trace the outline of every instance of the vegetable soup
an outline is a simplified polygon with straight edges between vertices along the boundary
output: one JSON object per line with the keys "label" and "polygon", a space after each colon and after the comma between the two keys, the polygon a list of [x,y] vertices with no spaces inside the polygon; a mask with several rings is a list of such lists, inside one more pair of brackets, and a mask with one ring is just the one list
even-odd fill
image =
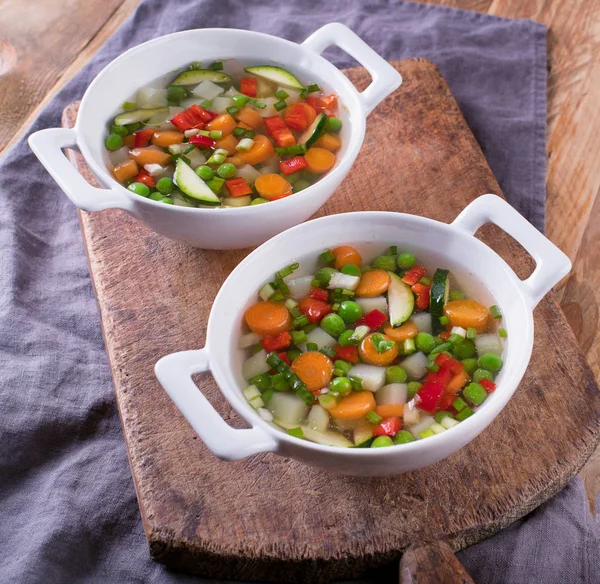
{"label": "vegetable soup", "polygon": [[121,110],[112,121],[105,142],[113,176],[135,194],[165,203],[191,207],[242,207],[278,200],[304,190],[334,167],[342,142],[339,135],[343,122],[336,116],[339,106],[336,94],[325,95],[317,84],[304,84],[291,73],[280,67],[264,65],[241,68],[236,60],[211,63],[206,69],[199,63],[192,63],[185,69],[140,89],[132,100],[124,103]]}
{"label": "vegetable soup", "polygon": [[501,325],[502,316],[496,305],[489,308],[466,296],[455,284],[450,272],[442,267],[429,274],[413,254],[404,252],[393,246],[366,265],[359,250],[346,244],[319,255],[320,269],[309,275],[295,276],[299,262],[283,268],[258,291],[258,300],[245,311],[241,346],[247,354],[241,373],[248,384],[242,394],[263,419],[276,424],[293,436],[325,445],[343,447],[386,447],[423,439],[444,432],[471,416],[496,388],[495,378],[502,367],[503,343],[507,333]]}

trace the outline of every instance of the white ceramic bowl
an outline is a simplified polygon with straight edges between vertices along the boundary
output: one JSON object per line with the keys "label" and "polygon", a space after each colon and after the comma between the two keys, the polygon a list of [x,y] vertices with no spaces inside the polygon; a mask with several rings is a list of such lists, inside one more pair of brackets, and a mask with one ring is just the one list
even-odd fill
{"label": "white ceramic bowl", "polygon": [[[499,413],[514,393],[528,365],[533,345],[533,309],[544,295],[570,270],[571,263],[565,255],[501,198],[493,195],[484,195],[475,200],[450,225],[418,216],[387,212],[363,212],[334,215],[314,220],[295,227],[266,242],[243,260],[225,281],[214,302],[208,324],[206,346],[202,349],[175,353],[160,359],[155,368],[158,379],[176,405],[211,451],[223,460],[235,460],[260,452],[273,452],[337,473],[367,476],[391,475],[420,468],[438,461],[457,451],[484,430]],[[463,289],[484,302],[498,305],[508,334],[503,356],[504,366],[497,379],[497,388],[474,415],[444,433],[408,444],[376,449],[346,449],[323,446],[290,436],[278,427],[261,419],[240,392],[246,385],[240,372],[244,353],[238,348],[244,311],[255,301],[257,291],[263,283],[270,280],[274,271],[293,262],[314,257],[324,249],[347,243],[360,245],[366,242],[379,252],[392,244],[413,252],[428,268],[449,267]],[[478,227],[492,221],[517,240],[536,259],[536,269],[528,279],[521,281],[503,259],[473,235]],[[249,429],[234,429],[227,425],[194,384],[190,375],[210,370],[228,403],[253,427]],[[247,296],[240,304],[240,290]]]}
{"label": "white ceramic bowl", "polygon": [[[325,203],[348,173],[363,143],[366,117],[381,101],[401,84],[401,75],[349,29],[340,23],[331,23],[318,30],[300,45],[274,36],[234,29],[207,29],[191,30],[160,37],[129,50],[109,64],[94,80],[83,97],[74,129],[56,128],[42,130],[30,136],[29,143],[33,151],[72,202],[83,211],[98,211],[110,208],[123,209],[162,235],[207,249],[233,249],[256,245],[276,234],[307,219]],[[274,63],[289,68],[301,78],[318,83],[327,92],[336,92],[341,104],[339,116],[343,122],[341,136],[343,143],[334,169],[310,187],[298,194],[268,204],[238,208],[201,209],[167,205],[133,194],[117,182],[108,170],[108,160],[104,145],[108,121],[112,119],[121,104],[139,88],[168,73],[184,67],[193,59],[205,61],[234,58],[248,65]],[[361,94],[342,72],[319,54],[330,45],[338,45],[365,67],[372,76],[372,83]],[[61,152],[64,147],[78,147],[104,189],[93,188],[84,180]]]}

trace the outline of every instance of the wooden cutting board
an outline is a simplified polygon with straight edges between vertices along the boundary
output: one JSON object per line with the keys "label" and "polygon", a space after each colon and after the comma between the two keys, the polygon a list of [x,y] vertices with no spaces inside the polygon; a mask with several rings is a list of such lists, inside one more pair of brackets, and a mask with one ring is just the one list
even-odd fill
{"label": "wooden cutting board", "polygon": [[[392,478],[363,479],[335,476],[268,453],[228,464],[213,457],[161,389],[152,371],[156,360],[170,352],[203,346],[210,306],[223,280],[249,250],[225,252],[197,250],[156,235],[121,210],[81,215],[81,222],[141,513],[152,557],[176,569],[214,577],[294,582],[313,582],[356,577],[397,560],[410,543],[442,539],[457,550],[484,539],[535,508],[565,485],[586,461],[600,439],[600,392],[553,295],[549,294],[535,310],[536,339],[530,367],[510,403],[487,430],[463,450],[428,468]],[[449,222],[478,194],[502,193],[440,72],[430,61],[416,59],[393,63],[403,75],[404,85],[369,117],[366,141],[351,173],[318,215],[361,210],[402,211]],[[479,233],[523,278],[531,272],[532,261],[515,241],[491,225]],[[245,426],[224,400],[210,376],[202,376],[197,383],[226,420],[236,427]],[[368,84],[368,73],[359,68],[346,72],[360,88]],[[65,110],[64,125],[73,126],[77,112],[77,103]],[[79,154],[70,153],[82,173],[94,182]]]}

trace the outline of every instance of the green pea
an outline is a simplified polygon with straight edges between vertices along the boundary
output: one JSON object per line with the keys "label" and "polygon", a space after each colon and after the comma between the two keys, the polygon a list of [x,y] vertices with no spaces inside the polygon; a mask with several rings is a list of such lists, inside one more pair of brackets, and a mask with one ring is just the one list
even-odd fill
{"label": "green pea", "polygon": [[250,205],[257,205],[269,202],[265,199],[259,197],[253,200],[252,201]]}
{"label": "green pea", "polygon": [[386,383],[405,383],[407,379],[407,373],[402,367],[398,366],[391,366],[386,368]]}
{"label": "green pea", "polygon": [[105,139],[105,144],[108,150],[113,151],[119,150],[123,145],[123,139],[119,134],[112,133]]}
{"label": "green pea", "polygon": [[476,382],[471,382],[463,391],[463,395],[471,404],[475,405],[479,405],[484,402],[488,395],[486,391],[480,383]]}
{"label": "green pea", "polygon": [[435,338],[431,334],[423,332],[419,332],[414,340],[419,351],[421,351],[426,354],[430,353],[437,345]]}
{"label": "green pea", "polygon": [[385,447],[394,445],[394,443],[391,437],[387,436],[377,436],[373,441],[371,445],[371,448]]}
{"label": "green pea", "polygon": [[217,169],[217,174],[222,178],[226,179],[234,177],[237,171],[235,166],[230,163],[225,163],[220,165]]}
{"label": "green pea", "polygon": [[242,108],[246,105],[249,99],[247,96],[240,94],[232,96],[232,100],[235,106]]}
{"label": "green pea", "polygon": [[200,166],[196,169],[196,173],[202,180],[206,181],[211,180],[214,176],[214,172],[210,167],[206,166],[202,165],[204,166]]}
{"label": "green pea", "polygon": [[154,191],[149,196],[150,199],[156,201],[161,201],[163,197],[163,196],[160,192]]}
{"label": "green pea", "polygon": [[113,125],[111,128],[111,134],[117,134],[118,136],[125,137],[128,133],[127,128],[123,126],[119,126]]}
{"label": "green pea", "polygon": [[174,183],[172,179],[168,177],[161,177],[157,182],[156,187],[159,192],[167,195],[171,193],[174,187]]}
{"label": "green pea", "polygon": [[397,264],[400,269],[407,270],[414,266],[416,263],[416,259],[414,255],[409,253],[403,253],[397,256]]}
{"label": "green pea", "polygon": [[360,277],[362,273],[359,267],[353,264],[347,264],[342,267],[341,272],[345,274]]}
{"label": "green pea", "polygon": [[405,430],[401,430],[394,436],[394,440],[393,440],[395,444],[402,444],[409,443],[415,441],[414,437],[409,431]]}
{"label": "green pea", "polygon": [[142,183],[138,182],[133,182],[126,188],[132,192],[136,194],[144,197],[148,197],[150,193],[150,190],[148,186]]}
{"label": "green pea", "polygon": [[412,381],[410,382],[409,382],[407,387],[408,391],[408,399],[412,399],[417,392],[421,389],[422,385],[420,382]]}
{"label": "green pea", "polygon": [[163,197],[160,202],[164,203],[165,204],[174,205],[174,201],[171,198],[167,197]]}
{"label": "green pea", "polygon": [[349,394],[352,390],[352,386],[350,380],[346,377],[336,377],[330,382],[330,386],[331,390],[338,393],[342,396]]}
{"label": "green pea", "polygon": [[498,372],[502,368],[503,364],[502,360],[497,354],[489,352],[490,353],[485,353],[479,357],[478,362],[479,367],[487,370],[493,373]]}
{"label": "green pea", "polygon": [[363,311],[360,305],[353,301],[343,301],[340,305],[338,312],[339,315],[345,323],[353,323],[360,319],[363,315]]}
{"label": "green pea", "polygon": [[466,372],[471,375],[474,373],[478,366],[476,358],[467,358],[460,361],[463,365]]}
{"label": "green pea", "polygon": [[475,353],[476,349],[474,343],[468,339],[464,339],[464,340],[455,345],[452,351],[458,359],[466,359],[472,357]]}
{"label": "green pea", "polygon": [[355,331],[349,330],[344,330],[346,331],[342,332],[338,339],[338,343],[343,347],[355,345],[356,344],[351,338],[354,332]]}
{"label": "green pea", "polygon": [[321,286],[326,287],[329,283],[332,276],[336,271],[335,269],[328,267],[324,267],[319,270],[315,275],[315,279],[320,282]]}
{"label": "green pea", "polygon": [[338,315],[333,313],[327,315],[321,320],[320,325],[322,329],[333,337],[338,338],[345,330],[346,326],[344,320]]}
{"label": "green pea", "polygon": [[396,267],[396,258],[393,256],[382,255],[375,258],[373,262],[373,267],[384,270],[389,271],[394,271]]}
{"label": "green pea", "polygon": [[474,382],[479,382],[483,379],[488,379],[486,380],[493,381],[493,378],[494,380],[493,374],[486,370],[487,369],[477,368],[473,373],[472,377]]}
{"label": "green pea", "polygon": [[301,179],[296,182],[293,186],[293,191],[295,192],[299,192],[311,186],[311,184],[308,180]]}
{"label": "green pea", "polygon": [[182,86],[169,86],[167,89],[167,101],[178,104],[182,100],[187,96],[187,90]]}
{"label": "green pea", "polygon": [[326,132],[338,132],[341,130],[342,126],[342,122],[339,118],[335,117],[329,117],[327,120],[325,128]]}

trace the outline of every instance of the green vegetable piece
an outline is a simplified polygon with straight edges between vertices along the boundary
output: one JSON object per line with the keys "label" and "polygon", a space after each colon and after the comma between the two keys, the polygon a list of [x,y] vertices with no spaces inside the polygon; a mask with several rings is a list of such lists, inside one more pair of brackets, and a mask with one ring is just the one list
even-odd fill
{"label": "green vegetable piece", "polygon": [[296,428],[292,428],[287,430],[288,434],[292,436],[300,439],[304,438],[304,434],[302,428],[298,427]]}
{"label": "green vegetable piece", "polygon": [[217,173],[220,178],[227,179],[232,178],[236,175],[237,169],[233,164],[229,163],[225,163],[220,165],[217,169]]}
{"label": "green vegetable piece", "polygon": [[[300,350],[296,348],[292,348],[287,351],[288,358],[289,358],[292,363],[296,358],[302,354]],[[299,332],[297,331],[292,331],[295,332]]]}
{"label": "green vegetable piece", "polygon": [[237,94],[239,95],[234,95],[232,98],[234,105],[240,108],[244,107],[248,102],[249,100],[248,96],[243,95],[241,94]]}
{"label": "green vegetable piece", "polygon": [[276,102],[273,107],[274,107],[276,111],[281,111],[287,107],[287,103],[285,101],[281,100],[281,101]]}
{"label": "green vegetable piece", "polygon": [[466,403],[462,398],[459,397],[452,403],[452,407],[459,412],[463,410],[464,408],[468,407]]}
{"label": "green vegetable piece", "polygon": [[174,205],[174,201],[169,197],[168,196],[164,196],[160,201],[161,202],[164,204],[167,204]]}
{"label": "green vegetable piece", "polygon": [[422,387],[422,383],[416,381],[412,381],[408,383],[407,388],[407,394],[409,399],[412,399],[415,395],[421,388]]}
{"label": "green vegetable piece", "polygon": [[336,351],[333,349],[329,347],[325,346],[326,347],[322,347],[319,351],[324,354],[330,358],[332,358],[336,355]]}
{"label": "green vegetable piece", "polygon": [[174,187],[174,183],[172,179],[168,177],[162,177],[157,181],[156,186],[157,190],[162,194],[167,195],[172,192]]}
{"label": "green vegetable piece", "polygon": [[127,111],[133,111],[137,109],[137,104],[132,102],[127,101],[123,103],[122,108]]}
{"label": "green vegetable piece", "polygon": [[393,383],[405,383],[407,379],[407,373],[402,367],[398,366],[391,366],[386,368],[386,383],[390,384]]}
{"label": "green vegetable piece", "polygon": [[475,405],[479,405],[483,403],[487,397],[488,394],[481,384],[475,382],[471,382],[463,391],[463,395],[467,401]]}
{"label": "green vegetable piece", "polygon": [[236,127],[233,131],[233,135],[236,137],[240,137],[245,135],[246,130],[244,128],[240,127]]}
{"label": "green vegetable piece", "polygon": [[439,323],[443,326],[445,326],[449,324],[449,318],[445,315],[439,318]]}
{"label": "green vegetable piece", "polygon": [[440,411],[435,413],[434,418],[437,423],[440,424],[445,417],[455,418],[454,417],[450,412],[446,411]]}
{"label": "green vegetable piece", "polygon": [[167,100],[170,105],[179,105],[180,102],[187,97],[187,90],[182,86],[169,86],[167,89]]}
{"label": "green vegetable piece", "polygon": [[428,278],[424,276],[418,281],[422,284],[426,286],[430,286],[432,283],[431,279]]}
{"label": "green vegetable piece", "polygon": [[327,287],[332,276],[336,271],[335,269],[329,267],[325,267],[320,269],[315,275],[315,279],[319,282],[321,287]]}
{"label": "green vegetable piece", "polygon": [[506,329],[502,328],[499,328],[498,331],[498,335],[502,338],[507,338],[507,333]]}
{"label": "green vegetable piece", "polygon": [[377,448],[382,447],[393,446],[394,442],[391,437],[387,436],[379,436],[375,438],[371,444],[371,448]]}
{"label": "green vegetable piece", "polygon": [[299,192],[311,186],[311,183],[306,180],[302,179],[296,182],[293,187],[293,191],[295,192]]}
{"label": "green vegetable piece", "polygon": [[117,134],[118,136],[125,137],[128,133],[127,128],[123,126],[119,126],[113,125],[111,128],[111,134]]}
{"label": "green vegetable piece", "polygon": [[465,298],[465,294],[458,290],[454,290],[449,293],[449,299],[450,301],[457,300],[461,300]]}
{"label": "green vegetable piece", "polygon": [[339,118],[335,117],[329,117],[327,120],[325,128],[326,132],[336,133],[340,131],[342,127],[342,122]]}
{"label": "green vegetable piece", "polygon": [[152,192],[149,196],[150,199],[156,201],[162,201],[163,197],[163,196],[160,192],[154,191],[156,192]]}
{"label": "green vegetable piece", "polygon": [[407,253],[403,253],[397,256],[397,264],[400,269],[404,270],[408,270],[416,264],[416,258],[413,254]]}
{"label": "green vegetable piece", "polygon": [[239,109],[239,108],[235,106],[231,106],[227,108],[226,109],[227,113],[228,113],[232,116],[234,116],[238,114],[240,110]]}
{"label": "green vegetable piece", "polygon": [[345,330],[346,326],[344,321],[338,314],[332,313],[327,315],[321,320],[320,325],[322,329],[333,337],[338,338]]}
{"label": "green vegetable piece", "polygon": [[423,439],[434,436],[435,435],[433,431],[430,429],[428,429],[424,431],[419,433],[420,437]]}
{"label": "green vegetable piece", "polygon": [[453,349],[453,345],[449,342],[446,342],[439,345],[438,345],[430,352],[429,357],[430,359],[434,359],[436,355],[442,352],[450,351]]}
{"label": "green vegetable piece", "polygon": [[348,394],[352,391],[352,386],[350,381],[347,377],[343,376],[341,377],[337,377],[331,380],[330,385],[331,390],[337,392],[340,396],[344,396]]}
{"label": "green vegetable piece", "polygon": [[220,192],[224,184],[224,179],[217,177],[215,177],[209,181],[207,181],[207,185],[214,193],[218,195]]}
{"label": "green vegetable piece", "polygon": [[478,366],[476,358],[467,358],[460,361],[463,365],[465,370],[469,375],[473,375]]}
{"label": "green vegetable piece", "polygon": [[105,140],[105,145],[108,150],[113,151],[119,150],[123,145],[123,137],[115,133],[111,133]]}
{"label": "green vegetable piece", "polygon": [[373,262],[373,267],[377,269],[381,269],[387,271],[394,271],[396,267],[396,258],[393,256],[388,256],[382,255],[375,258]]}
{"label": "green vegetable piece", "polygon": [[288,391],[290,388],[289,384],[282,373],[276,373],[271,378],[271,385],[274,390],[279,391]]}
{"label": "green vegetable piece", "polygon": [[343,360],[336,360],[334,363],[334,367],[342,371],[344,376],[346,376],[353,366],[354,365],[350,363]]}
{"label": "green vegetable piece", "polygon": [[490,353],[485,353],[479,357],[478,362],[479,367],[487,370],[493,373],[499,372],[503,365],[501,357],[494,353],[488,352]]}
{"label": "green vegetable piece", "polygon": [[395,435],[393,440],[395,444],[402,444],[409,443],[415,441],[414,437],[409,431],[405,430],[401,430]]}
{"label": "green vegetable piece", "polygon": [[290,96],[289,95],[285,90],[281,89],[275,93],[275,97],[279,100],[284,100],[288,98]]}
{"label": "green vegetable piece", "polygon": [[292,339],[292,343],[295,345],[306,342],[307,336],[305,332],[303,331],[292,331],[291,334]]}
{"label": "green vegetable piece", "polygon": [[476,350],[474,343],[470,339],[461,339],[461,341],[454,345],[452,352],[459,359],[466,359],[471,357],[475,354]]}
{"label": "green vegetable piece", "polygon": [[437,344],[435,338],[431,334],[424,332],[419,332],[415,339],[416,346],[418,350],[424,352],[422,353],[428,354],[436,348]]}
{"label": "green vegetable piece", "polygon": [[214,171],[209,167],[204,165],[197,168],[196,169],[196,173],[202,180],[207,181],[211,180],[214,176]]}
{"label": "green vegetable piece", "polygon": [[256,386],[261,392],[266,390],[271,387],[271,377],[266,374],[260,374],[250,379],[249,383]]}
{"label": "green vegetable piece", "polygon": [[331,264],[335,259],[335,258],[331,250],[326,250],[322,253],[321,253],[319,257],[321,261],[322,261],[327,264]]}
{"label": "green vegetable piece", "polygon": [[475,340],[477,335],[477,332],[475,328],[473,327],[468,327],[467,330],[466,334],[466,338],[470,340]]}
{"label": "green vegetable piece", "polygon": [[262,393],[261,398],[263,400],[264,404],[268,404],[268,403],[275,392],[275,390],[271,387],[267,389]]}
{"label": "green vegetable piece", "polygon": [[318,351],[318,346],[317,344],[312,342],[308,342],[307,345],[307,351],[311,352],[314,351]]}
{"label": "green vegetable piece", "polygon": [[260,197],[257,198],[252,200],[253,201],[249,204],[252,206],[253,205],[257,205],[269,202],[267,200]]}
{"label": "green vegetable piece", "polygon": [[353,264],[347,264],[342,267],[341,272],[345,274],[360,277],[362,273],[359,267]]}
{"label": "green vegetable piece", "polygon": [[148,197],[150,193],[150,190],[148,186],[142,183],[138,182],[133,182],[126,188],[132,192],[136,194],[144,197]]}
{"label": "green vegetable piece", "polygon": [[208,67],[212,70],[215,71],[219,71],[223,69],[223,63],[219,61],[215,62],[214,62]]}
{"label": "green vegetable piece", "polygon": [[350,324],[355,322],[360,319],[363,315],[363,311],[361,307],[358,303],[349,300],[345,300],[339,305],[338,313],[344,322]]}
{"label": "green vegetable piece", "polygon": [[491,314],[494,319],[501,319],[502,317],[502,315],[500,311],[496,305],[494,305],[489,308]]}
{"label": "green vegetable piece", "polygon": [[430,362],[426,367],[426,371],[427,370],[430,372],[434,373],[438,372],[440,368],[438,364],[434,362]]}
{"label": "green vegetable piece", "polygon": [[486,379],[490,381],[493,381],[494,377],[492,373],[486,369],[478,368],[473,373],[472,377],[474,382],[479,382],[483,379]]}
{"label": "green vegetable piece", "polygon": [[306,88],[307,93],[311,93],[320,91],[320,86],[317,84],[310,84],[312,85],[308,85]]}
{"label": "green vegetable piece", "polygon": [[470,407],[466,406],[460,411],[458,413],[455,417],[456,420],[460,422],[463,421],[475,413],[474,412]]}

